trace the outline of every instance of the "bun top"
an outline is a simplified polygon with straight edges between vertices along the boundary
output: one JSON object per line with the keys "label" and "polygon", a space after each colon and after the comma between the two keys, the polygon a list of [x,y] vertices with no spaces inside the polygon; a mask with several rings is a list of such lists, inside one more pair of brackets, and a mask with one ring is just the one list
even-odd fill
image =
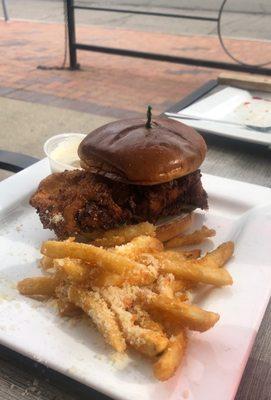
{"label": "bun top", "polygon": [[146,127],[146,121],[142,119],[129,119],[112,122],[93,131],[80,143],[78,153],[83,167],[93,172],[109,178],[127,183],[141,185],[153,185],[170,181],[188,174],[198,169],[205,157],[206,151],[206,145],[202,137],[192,128],[176,121],[161,117],[152,119],[151,128]]}

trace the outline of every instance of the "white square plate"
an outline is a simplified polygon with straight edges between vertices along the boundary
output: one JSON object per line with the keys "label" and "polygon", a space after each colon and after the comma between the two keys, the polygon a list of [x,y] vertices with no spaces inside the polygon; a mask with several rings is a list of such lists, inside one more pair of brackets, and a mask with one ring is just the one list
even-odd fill
{"label": "white square plate", "polygon": [[[208,310],[219,312],[221,316],[220,320],[214,328],[204,334],[192,333],[183,365],[172,379],[164,383],[156,382],[152,375],[150,363],[138,356],[131,354],[125,359],[116,362],[111,351],[92,325],[86,319],[74,324],[68,320],[59,318],[55,309],[48,304],[24,297],[18,294],[15,286],[17,281],[26,277],[41,274],[36,262],[40,257],[39,249],[42,241],[54,235],[43,229],[35,212],[28,204],[29,195],[34,191],[40,179],[49,174],[48,162],[46,159],[0,183],[0,249],[1,253],[0,276],[0,343],[116,399],[129,400],[204,400],[229,400],[234,398],[243,371],[270,296],[271,280],[270,249],[271,223],[271,189],[207,175],[203,176],[203,183],[209,195],[210,210],[206,213],[197,213],[198,222],[203,219],[207,225],[216,229],[215,245],[227,240],[234,240],[236,244],[235,257],[228,263],[228,268],[234,279],[233,286],[220,289],[211,289],[196,299],[198,304]],[[205,249],[212,249],[210,243]]]}
{"label": "white square plate", "polygon": [[206,97],[181,110],[176,113],[205,118],[216,119],[218,122],[197,121],[185,119],[175,119],[204,132],[212,133],[213,134],[261,144],[271,146],[271,133],[264,133],[254,130],[227,124],[223,123],[222,120],[244,124],[249,124],[262,127],[271,126],[271,94],[260,92],[244,90],[232,87],[228,87]]}

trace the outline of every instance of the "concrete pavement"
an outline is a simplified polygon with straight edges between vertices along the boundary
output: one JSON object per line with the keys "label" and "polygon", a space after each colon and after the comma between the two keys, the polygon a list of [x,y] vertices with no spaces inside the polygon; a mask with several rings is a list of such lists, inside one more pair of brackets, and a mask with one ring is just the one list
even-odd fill
{"label": "concrete pavement", "polygon": [[[189,35],[217,35],[216,24],[214,22],[167,18],[144,16],[106,12],[90,11],[84,11],[76,10],[76,19],[77,23],[93,26],[99,26],[117,28],[115,27],[152,32],[159,32],[178,35],[182,34]],[[228,37],[259,39],[271,40],[271,35],[270,25],[271,17],[271,2],[268,0],[255,1],[251,0],[229,0],[226,6],[222,21],[223,25],[223,34]],[[75,3],[95,6],[102,5],[118,8],[139,9],[144,10],[216,17],[222,0],[208,0],[204,1],[188,0],[183,1],[175,0],[158,0],[154,2],[150,0],[118,0],[106,2],[91,1],[75,1]],[[34,20],[52,22],[63,22],[63,0],[8,0],[8,8],[11,19],[19,19]],[[0,17],[2,10],[0,6]]]}
{"label": "concrete pavement", "polygon": [[[113,120],[113,118],[95,115],[88,113],[84,113],[66,109],[61,109],[51,106],[38,104],[6,98],[0,97],[0,149],[8,150],[26,154],[41,158],[44,156],[43,149],[44,142],[51,136],[55,134],[71,132],[87,133],[100,126]],[[0,170],[0,180],[5,178],[11,174]]]}

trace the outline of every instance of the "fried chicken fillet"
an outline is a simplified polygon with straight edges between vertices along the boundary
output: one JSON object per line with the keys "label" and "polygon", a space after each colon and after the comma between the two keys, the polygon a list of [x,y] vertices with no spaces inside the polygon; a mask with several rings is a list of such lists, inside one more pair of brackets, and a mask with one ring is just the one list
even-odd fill
{"label": "fried chicken fillet", "polygon": [[113,181],[101,176],[93,174],[84,170],[76,170],[51,174],[41,182],[36,192],[30,199],[30,203],[36,210],[44,227],[53,230],[60,239],[76,235],[80,235],[97,230],[105,230],[116,227],[122,224],[131,224],[143,221],[156,222],[159,217],[176,215],[182,212],[192,211],[196,208],[207,209],[207,195],[201,184],[201,175],[199,170],[169,182],[151,186],[131,185]]}

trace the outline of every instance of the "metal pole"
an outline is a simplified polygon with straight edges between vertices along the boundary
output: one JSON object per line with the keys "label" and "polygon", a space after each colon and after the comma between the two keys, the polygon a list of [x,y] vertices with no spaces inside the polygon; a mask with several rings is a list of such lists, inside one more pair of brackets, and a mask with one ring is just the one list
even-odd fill
{"label": "metal pole", "polygon": [[68,27],[69,50],[70,62],[70,69],[73,70],[79,69],[79,64],[77,64],[76,44],[75,31],[75,27],[74,6],[74,1],[72,0],[66,0],[67,21]]}
{"label": "metal pole", "polygon": [[167,13],[153,12],[142,11],[136,10],[113,8],[100,7],[90,6],[85,6],[75,5],[73,9],[89,10],[105,12],[109,11],[110,12],[123,13],[141,15],[156,16],[160,17],[175,18],[191,19],[195,20],[206,21],[210,21],[217,22],[218,18],[199,16],[188,15],[178,14]]}
{"label": "metal pole", "polygon": [[77,43],[76,48],[80,50],[91,51],[101,53],[111,54],[136,58],[140,58],[150,60],[162,61],[179,64],[190,65],[201,67],[220,69],[242,72],[261,74],[271,75],[271,68],[267,68],[252,66],[247,66],[243,65],[224,62],[201,59],[196,59],[192,58],[161,54],[151,53],[139,51],[125,49],[102,47],[104,46],[88,45]]}
{"label": "metal pole", "polygon": [[8,21],[9,19],[9,17],[7,9],[6,0],[2,0],[2,4],[4,17],[5,21]]}

